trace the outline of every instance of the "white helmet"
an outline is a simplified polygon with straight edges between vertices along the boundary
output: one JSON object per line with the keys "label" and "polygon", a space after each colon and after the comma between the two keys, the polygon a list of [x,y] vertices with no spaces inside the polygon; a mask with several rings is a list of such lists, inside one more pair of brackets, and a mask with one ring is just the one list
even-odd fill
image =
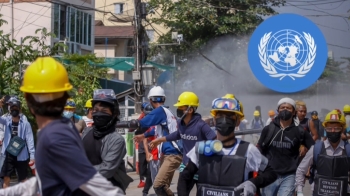
{"label": "white helmet", "polygon": [[150,90],[148,94],[148,99],[150,99],[150,97],[166,97],[165,94],[164,89],[162,87],[158,86],[155,86],[151,89]]}

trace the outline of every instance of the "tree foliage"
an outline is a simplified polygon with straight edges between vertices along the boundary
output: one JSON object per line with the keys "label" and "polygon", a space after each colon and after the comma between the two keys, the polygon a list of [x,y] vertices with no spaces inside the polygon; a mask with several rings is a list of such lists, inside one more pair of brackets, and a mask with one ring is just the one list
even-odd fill
{"label": "tree foliage", "polygon": [[177,53],[185,53],[189,50],[201,46],[209,40],[215,37],[228,34],[238,35],[245,35],[252,32],[263,20],[263,17],[276,14],[276,12],[271,7],[283,5],[284,0],[227,0],[223,1],[217,0],[180,0],[176,1],[168,0],[150,0],[149,4],[151,9],[155,10],[156,14],[160,14],[160,17],[156,17],[151,19],[150,23],[160,24],[163,25],[170,30],[166,35],[160,37],[159,42],[164,43],[170,43],[174,41],[171,38],[171,32],[174,31],[184,35],[183,36],[186,44],[179,47],[172,47],[172,50]]}
{"label": "tree foliage", "polygon": [[344,67],[340,67],[345,63],[341,61],[337,61],[333,59],[328,58],[327,61],[327,63],[324,71],[319,79],[328,80],[335,82],[340,82],[345,80],[343,79],[347,79]]}
{"label": "tree foliage", "polygon": [[[66,45],[58,43],[53,46],[47,44],[50,38],[55,38],[54,34],[43,28],[33,32],[34,35],[27,36],[23,38],[21,43],[11,39],[10,34],[6,34],[0,30],[0,74],[2,78],[0,81],[0,93],[2,96],[7,95],[17,95],[22,101],[23,105],[22,112],[30,119],[32,126],[37,124],[32,121],[33,120],[24,101],[23,95],[19,90],[23,74],[23,70],[39,56],[53,56],[59,53],[62,53],[65,46]],[[99,83],[99,78],[107,78],[107,68],[99,68],[93,65],[101,62],[104,60],[98,58],[93,54],[82,55],[74,54],[64,54],[61,59],[68,72],[70,81],[74,88],[70,93],[76,102],[78,110],[84,107],[86,101],[91,98],[93,90],[101,87]],[[0,27],[8,23],[2,19],[0,14]]]}

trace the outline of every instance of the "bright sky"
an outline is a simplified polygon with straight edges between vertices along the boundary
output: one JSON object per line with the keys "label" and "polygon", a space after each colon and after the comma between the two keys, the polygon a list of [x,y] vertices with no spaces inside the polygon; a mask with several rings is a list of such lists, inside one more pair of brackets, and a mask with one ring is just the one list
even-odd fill
{"label": "bright sky", "polygon": [[328,45],[328,50],[333,51],[335,59],[339,59],[341,57],[350,57],[350,19],[349,21],[350,13],[350,0],[290,0],[286,0],[286,6],[274,9],[280,13],[293,13],[302,15],[308,18],[318,25],[325,37],[327,41]]}

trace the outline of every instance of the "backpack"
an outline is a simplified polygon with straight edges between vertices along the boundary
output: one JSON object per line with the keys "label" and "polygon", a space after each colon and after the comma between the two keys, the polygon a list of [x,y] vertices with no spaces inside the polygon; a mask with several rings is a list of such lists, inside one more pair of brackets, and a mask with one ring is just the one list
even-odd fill
{"label": "backpack", "polygon": [[[312,184],[314,181],[315,173],[316,169],[316,165],[318,156],[321,152],[322,149],[324,145],[324,142],[320,140],[317,140],[314,146],[313,153],[313,163],[310,169],[310,173],[309,184]],[[347,156],[350,157],[350,145],[347,143],[345,143],[344,146]]]}

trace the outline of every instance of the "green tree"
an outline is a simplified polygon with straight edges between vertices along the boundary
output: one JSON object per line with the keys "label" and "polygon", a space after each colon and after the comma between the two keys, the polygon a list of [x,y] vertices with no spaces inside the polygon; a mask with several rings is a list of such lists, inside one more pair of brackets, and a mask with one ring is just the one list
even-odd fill
{"label": "green tree", "polygon": [[327,63],[324,71],[320,77],[319,79],[325,79],[330,80],[335,82],[340,81],[344,81],[342,80],[346,79],[344,69],[340,66],[344,64],[344,62],[338,61],[337,61],[333,59],[328,58],[327,61]]}
{"label": "green tree", "polygon": [[[263,21],[263,17],[276,14],[278,13],[273,10],[272,6],[279,6],[284,5],[284,0],[227,0],[223,1],[217,0],[180,0],[176,1],[170,0],[150,0],[149,7],[155,11],[161,17],[152,18],[149,23],[161,24],[170,30],[168,33],[160,37],[159,42],[162,43],[168,43],[172,42],[171,35],[171,31],[175,31],[183,35],[186,43],[178,47],[172,47],[173,53],[184,54],[188,51],[203,45],[209,40],[222,35],[231,34],[236,36],[249,34]],[[158,53],[153,51],[152,51],[152,53]]]}
{"label": "green tree", "polygon": [[[32,116],[29,112],[24,100],[23,94],[19,90],[23,75],[22,72],[25,68],[39,56],[53,56],[64,51],[61,50],[67,47],[63,44],[56,44],[53,46],[47,45],[48,39],[56,37],[53,33],[49,32],[45,28],[34,31],[35,36],[28,36],[23,38],[22,43],[18,44],[16,40],[12,40],[9,35],[0,30],[0,74],[2,78],[0,81],[0,93],[2,96],[7,95],[17,95],[22,100],[23,106],[22,111],[29,119],[34,130],[36,130],[34,120]],[[107,77],[107,68],[100,68],[94,65],[103,62],[103,59],[98,58],[93,54],[82,55],[72,54],[65,54],[60,60],[65,66],[68,72],[70,81],[74,88],[70,93],[77,103],[78,110],[84,107],[85,101],[91,98],[93,90],[101,87],[98,79]],[[1,13],[0,15],[0,27],[7,23],[5,20],[1,19]]]}

